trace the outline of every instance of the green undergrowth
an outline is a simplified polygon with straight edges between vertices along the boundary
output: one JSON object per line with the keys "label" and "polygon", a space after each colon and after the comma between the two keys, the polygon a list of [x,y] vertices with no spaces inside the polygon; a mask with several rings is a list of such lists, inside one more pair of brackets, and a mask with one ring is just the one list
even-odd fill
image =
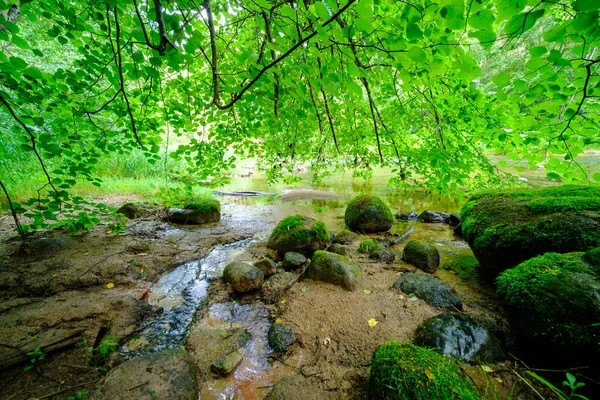
{"label": "green undergrowth", "polygon": [[457,361],[443,356],[430,349],[425,348],[406,343],[390,341],[379,346],[373,356],[370,374],[368,380],[368,398],[373,400],[378,399],[392,400],[437,399],[453,399],[470,400],[481,399],[472,383],[463,375]]}

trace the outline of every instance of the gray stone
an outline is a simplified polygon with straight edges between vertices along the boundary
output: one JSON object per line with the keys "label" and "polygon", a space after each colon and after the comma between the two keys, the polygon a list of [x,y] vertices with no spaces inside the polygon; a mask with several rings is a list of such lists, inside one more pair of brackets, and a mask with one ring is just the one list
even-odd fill
{"label": "gray stone", "polygon": [[166,219],[171,222],[175,223],[184,224],[203,224],[212,222],[216,222],[220,221],[220,212],[216,211],[206,211],[194,209],[190,209],[168,208]]}
{"label": "gray stone", "polygon": [[348,256],[351,252],[351,248],[346,245],[344,245],[337,243],[333,243],[328,249],[328,251],[334,253],[339,254],[344,256]]}
{"label": "gray stone", "polygon": [[295,252],[286,252],[284,256],[282,266],[286,271],[290,271],[299,269],[306,264],[307,258],[303,255],[299,253]]}
{"label": "gray stone", "polygon": [[462,310],[462,302],[451,287],[437,278],[431,276],[408,272],[400,276],[393,286],[393,288],[398,289],[407,294],[413,294],[418,298],[423,300],[433,306],[442,308]]}
{"label": "gray stone", "polygon": [[416,221],[418,217],[418,213],[414,211],[410,212],[404,213],[397,213],[394,215],[397,220],[404,221]]}
{"label": "gray stone", "polygon": [[91,394],[89,399],[96,400],[112,399],[119,400],[165,399],[176,400],[197,400],[199,396],[199,385],[196,368],[193,360],[189,354],[183,350],[166,350],[159,352],[133,358],[121,364],[109,371]]}
{"label": "gray stone", "polygon": [[333,242],[338,244],[347,245],[351,244],[356,240],[358,239],[358,235],[355,233],[351,231],[347,230],[343,230],[343,231],[337,233]]}
{"label": "gray stone", "polygon": [[448,223],[451,217],[447,213],[429,210],[425,210],[418,217],[419,222],[432,223]]}
{"label": "gray stone", "polygon": [[223,376],[226,376],[233,372],[238,365],[243,361],[243,357],[239,351],[235,351],[223,357],[218,359],[214,361],[211,365],[211,371],[216,374]]}
{"label": "gray stone", "polygon": [[254,263],[253,265],[258,268],[263,272],[265,278],[269,277],[277,273],[277,265],[274,261],[269,258],[265,257],[264,257]]}
{"label": "gray stone", "polygon": [[230,284],[235,291],[242,293],[260,289],[262,287],[264,280],[264,273],[258,268],[245,262],[235,261],[226,266],[223,272],[223,278],[225,282]]}
{"label": "gray stone", "polygon": [[298,279],[298,275],[294,273],[288,272],[282,272],[274,275],[265,281],[262,291],[263,295],[263,299],[268,303],[273,303],[277,301],[284,291],[293,285]]}
{"label": "gray stone", "polygon": [[458,213],[451,213],[449,217],[449,224],[454,227],[458,226],[460,223],[460,214]]}
{"label": "gray stone", "polygon": [[344,256],[326,251],[316,251],[307,270],[307,277],[310,279],[321,281],[341,286],[347,290],[353,290],[358,288],[362,279],[360,265],[354,261]]}
{"label": "gray stone", "polygon": [[414,266],[421,270],[429,273],[433,273],[439,268],[440,258],[439,252],[435,246],[423,240],[411,240],[405,246],[403,254],[403,258],[405,262]]}
{"label": "gray stone", "polygon": [[268,342],[270,347],[276,352],[285,352],[296,342],[296,337],[292,329],[280,323],[273,323],[269,329],[268,334]]}

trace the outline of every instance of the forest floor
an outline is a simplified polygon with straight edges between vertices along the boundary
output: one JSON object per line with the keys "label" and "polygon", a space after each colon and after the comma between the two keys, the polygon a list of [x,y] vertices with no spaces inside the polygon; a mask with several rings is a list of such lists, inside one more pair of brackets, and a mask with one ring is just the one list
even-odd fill
{"label": "forest floor", "polygon": [[[127,222],[127,232],[115,236],[107,233],[103,226],[70,237],[60,232],[38,233],[24,241],[16,239],[8,217],[0,218],[0,369],[0,399],[64,399],[85,390],[92,391],[106,371],[123,359],[115,352],[105,365],[102,356],[91,351],[108,338],[121,339],[121,344],[139,334],[142,324],[159,314],[158,308],[147,303],[151,288],[162,277],[181,265],[205,256],[220,245],[255,237],[254,241],[234,256],[236,260],[253,261],[265,255],[274,256],[265,246],[267,235],[282,217],[298,211],[291,206],[224,204],[221,222],[200,226],[176,226],[158,219],[158,212]],[[374,261],[355,251],[350,256],[360,263],[364,279],[362,288],[352,292],[321,282],[303,280],[296,283],[273,305],[263,304],[259,295],[237,296],[219,278],[211,283],[206,301],[196,310],[185,345],[200,367],[202,398],[261,399],[278,378],[294,373],[332,398],[361,398],[373,350],[386,340],[411,341],[417,325],[441,311],[421,301],[414,301],[391,287],[400,274],[413,268],[399,260],[391,264]],[[465,365],[465,371],[490,399],[519,399],[540,398],[529,388],[532,384],[547,398],[554,398],[536,383],[524,380],[513,373],[514,360],[485,371],[479,367]],[[245,360],[229,377],[219,378],[201,368],[214,359],[206,335],[206,327],[246,328],[253,337],[241,350]],[[468,285],[450,271],[439,269],[436,275],[453,286],[464,302],[464,311],[490,318],[507,333],[506,343],[510,347],[510,332],[491,288]],[[298,340],[284,358],[273,356],[265,344],[266,330],[274,320],[293,328]],[[423,224],[414,237],[433,237],[445,248],[464,251],[465,245],[459,238],[452,238],[447,225]],[[34,355],[24,355],[25,363],[11,364],[10,354],[57,341],[65,344],[42,359],[27,363]],[[110,205],[117,205],[131,198],[116,197],[103,200]],[[367,324],[372,317],[378,322],[374,327]],[[393,250],[400,256],[402,244]],[[328,216],[330,221],[339,220],[339,216]],[[442,251],[442,263],[449,252]],[[358,249],[358,240],[350,246]],[[107,350],[110,356],[117,347]],[[27,364],[34,367],[25,371]]]}

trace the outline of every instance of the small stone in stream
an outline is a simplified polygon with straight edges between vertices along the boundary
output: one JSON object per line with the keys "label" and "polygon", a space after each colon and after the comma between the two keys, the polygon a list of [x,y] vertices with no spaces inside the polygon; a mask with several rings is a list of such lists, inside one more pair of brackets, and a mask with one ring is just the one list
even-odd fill
{"label": "small stone in stream", "polygon": [[385,247],[383,246],[378,246],[370,253],[369,258],[371,259],[389,263],[395,261],[396,257],[396,255],[391,251]]}
{"label": "small stone in stream", "polygon": [[405,262],[414,266],[424,271],[424,272],[433,273],[439,268],[440,258],[439,252],[435,246],[423,240],[410,240],[406,245],[404,249],[403,258]]}
{"label": "small stone in stream", "polygon": [[296,339],[295,335],[292,329],[280,323],[273,323],[269,329],[268,334],[268,342],[270,347],[276,352],[285,352],[295,343]]}
{"label": "small stone in stream", "polygon": [[333,243],[328,249],[328,251],[345,256],[347,256],[351,253],[351,249],[346,245],[344,245],[337,243]]}
{"label": "small stone in stream", "polygon": [[490,330],[491,323],[479,317],[456,313],[446,313],[426,319],[417,329],[414,342],[417,345],[432,348],[448,357],[460,359],[468,362],[493,363],[505,360],[505,354],[500,342]]}
{"label": "small stone in stream", "polygon": [[337,233],[335,237],[334,243],[342,244],[343,245],[347,245],[351,244],[356,240],[358,239],[358,235],[355,233],[351,231],[347,230],[343,230],[343,231]]}
{"label": "small stone in stream", "polygon": [[400,221],[416,221],[418,217],[418,213],[414,211],[410,212],[404,213],[397,213],[395,214],[395,218]]}
{"label": "small stone in stream", "polygon": [[266,278],[271,276],[277,273],[277,265],[274,261],[269,258],[265,257],[264,257],[254,263],[253,265],[261,270]]}
{"label": "small stone in stream", "polygon": [[296,282],[298,278],[298,275],[290,272],[282,272],[273,275],[268,279],[265,282],[262,289],[263,298],[267,303],[271,304],[276,302],[285,290],[292,286],[294,282]]}
{"label": "small stone in stream", "polygon": [[316,251],[307,270],[307,278],[325,282],[341,286],[347,290],[354,290],[361,284],[361,272],[360,265],[354,261],[344,256],[326,251]]}
{"label": "small stone in stream", "polygon": [[162,399],[195,400],[199,397],[199,387],[196,368],[193,358],[184,350],[165,350],[160,352],[135,357],[110,370],[90,395],[90,400],[117,399],[140,400],[149,398],[148,391],[150,387],[153,391],[153,398]]}
{"label": "small stone in stream", "polygon": [[235,351],[219,359],[215,360],[211,366],[211,371],[216,374],[223,376],[226,376],[233,372],[238,365],[243,361],[243,357],[239,351]]}
{"label": "small stone in stream", "polygon": [[296,270],[300,268],[306,264],[307,258],[303,255],[299,253],[295,252],[286,252],[284,256],[282,267],[287,271]]}
{"label": "small stone in stream", "polygon": [[237,292],[243,293],[259,289],[262,287],[264,280],[264,273],[258,268],[245,262],[235,261],[226,266],[223,272],[223,280],[231,285],[233,289]]}
{"label": "small stone in stream", "polygon": [[429,210],[425,210],[418,217],[419,222],[432,223],[448,223],[451,217],[447,213]]}
{"label": "small stone in stream", "polygon": [[455,227],[459,225],[461,221],[460,220],[460,214],[458,213],[451,213],[449,217],[449,225]]}
{"label": "small stone in stream", "polygon": [[208,211],[197,209],[189,209],[169,208],[167,211],[166,219],[172,223],[187,224],[203,224],[212,222],[216,222],[220,221],[220,213],[218,210]]}
{"label": "small stone in stream", "polygon": [[433,306],[442,308],[462,310],[462,302],[451,287],[437,278],[427,275],[408,272],[400,276],[393,286],[393,288],[398,289],[407,294],[413,294],[418,298],[423,300]]}

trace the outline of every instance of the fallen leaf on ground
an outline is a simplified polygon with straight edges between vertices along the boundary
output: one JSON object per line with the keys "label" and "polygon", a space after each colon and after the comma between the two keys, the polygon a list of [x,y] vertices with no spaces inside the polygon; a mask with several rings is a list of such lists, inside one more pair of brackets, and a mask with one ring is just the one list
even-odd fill
{"label": "fallen leaf on ground", "polygon": [[367,295],[368,295],[372,293],[371,290],[366,289],[362,292]]}
{"label": "fallen leaf on ground", "polygon": [[329,337],[327,337],[323,340],[323,344],[326,345],[330,344],[331,340]]}
{"label": "fallen leaf on ground", "polygon": [[486,365],[482,365],[481,367],[484,372],[490,373],[494,372],[493,369]]}
{"label": "fallen leaf on ground", "polygon": [[274,321],[277,323],[281,323],[281,319],[279,318],[278,318]]}
{"label": "fallen leaf on ground", "polygon": [[109,283],[105,286],[109,289],[110,289],[114,287],[115,286],[114,283],[110,282],[112,283]]}
{"label": "fallen leaf on ground", "polygon": [[368,322],[369,326],[373,327],[377,325],[378,323],[378,322],[375,318],[371,318]]}

